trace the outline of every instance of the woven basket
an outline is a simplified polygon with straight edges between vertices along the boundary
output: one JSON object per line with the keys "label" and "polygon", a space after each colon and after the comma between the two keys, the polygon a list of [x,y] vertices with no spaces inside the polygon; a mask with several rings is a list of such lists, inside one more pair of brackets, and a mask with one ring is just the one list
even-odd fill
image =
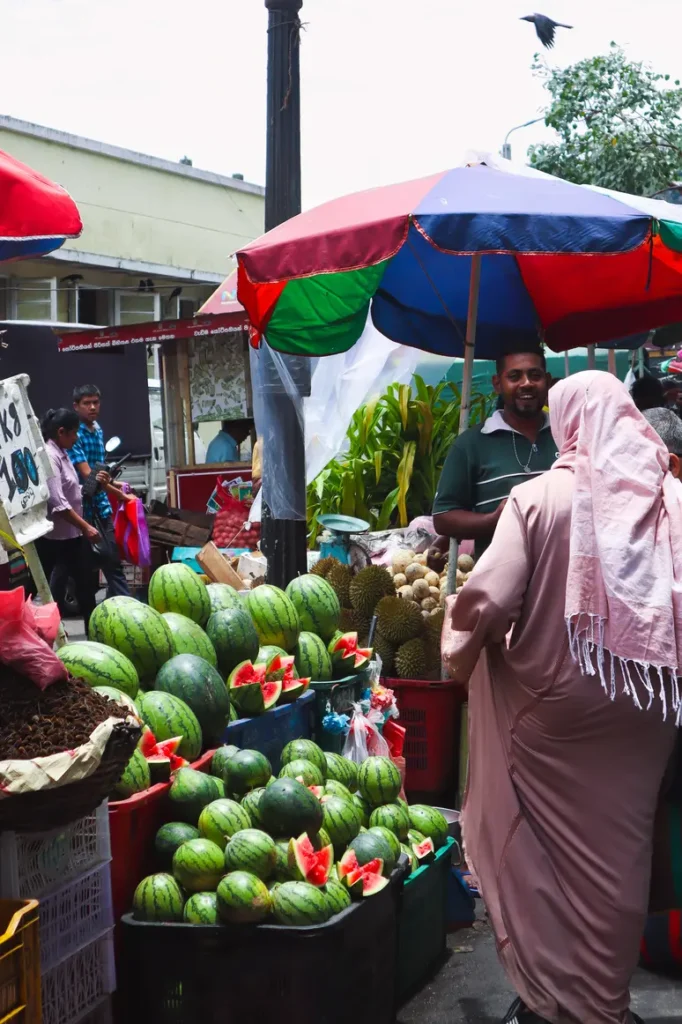
{"label": "woven basket", "polygon": [[140,737],[140,727],[122,722],[114,727],[103,753],[101,761],[96,771],[84,779],[59,787],[0,798],[0,831],[15,831],[23,833],[39,832],[62,827],[91,813],[110,794],[122,775]]}

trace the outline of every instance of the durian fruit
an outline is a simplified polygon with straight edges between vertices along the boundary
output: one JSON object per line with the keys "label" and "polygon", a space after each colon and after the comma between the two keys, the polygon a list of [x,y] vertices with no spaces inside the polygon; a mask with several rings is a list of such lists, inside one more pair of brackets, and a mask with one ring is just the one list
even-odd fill
{"label": "durian fruit", "polygon": [[415,560],[415,553],[411,550],[397,550],[392,557],[392,566],[394,574],[399,573],[404,573],[407,566]]}
{"label": "durian fruit", "polygon": [[342,633],[354,632],[358,634],[358,645],[362,647],[366,646],[368,638],[371,618],[365,616],[353,609],[348,609],[342,608],[339,621],[339,628]]}
{"label": "durian fruit", "polygon": [[423,622],[420,608],[411,602],[402,599],[398,597],[384,597],[376,607],[377,626],[384,639],[396,647],[420,635],[423,629]]}
{"label": "durian fruit", "polygon": [[410,585],[407,584],[399,588],[398,592],[398,596],[403,600],[408,601],[412,601],[414,597],[413,590]]}
{"label": "durian fruit", "polygon": [[405,575],[409,584],[413,583],[416,579],[423,578],[426,574],[426,570],[424,566],[416,562],[413,562],[405,568]]}
{"label": "durian fruit", "polygon": [[398,573],[394,575],[393,580],[396,591],[407,584],[407,579],[404,573]]}
{"label": "durian fruit", "polygon": [[332,567],[326,578],[336,593],[342,608],[350,606],[350,585],[353,578],[353,572],[350,566],[339,563],[338,565]]}
{"label": "durian fruit", "polygon": [[430,587],[438,587],[440,583],[440,578],[438,574],[434,571],[429,571],[424,578],[429,586]]}
{"label": "durian fruit", "polygon": [[382,674],[386,676],[391,676],[395,671],[395,659],[396,649],[383,635],[379,630],[377,630],[373,642],[374,652],[380,656],[382,661]]}
{"label": "durian fruit", "polygon": [[332,569],[342,564],[335,557],[327,557],[318,560],[311,569],[311,573],[326,578]]}
{"label": "durian fruit", "polygon": [[[397,676],[403,679],[424,679],[429,670],[429,664],[426,647],[424,640],[417,638],[404,643],[397,651],[395,660]],[[421,613],[418,614],[421,621]]]}
{"label": "durian fruit", "polygon": [[469,573],[473,570],[475,563],[471,555],[459,555],[457,563],[457,568],[463,573]]}
{"label": "durian fruit", "polygon": [[350,585],[350,598],[352,607],[366,616],[371,616],[376,606],[382,597],[395,593],[395,588],[392,577],[385,568],[377,565],[370,565],[361,570],[353,579]]}
{"label": "durian fruit", "polygon": [[429,586],[425,579],[422,578],[416,579],[412,585],[413,596],[416,601],[421,601],[430,596],[429,590]]}

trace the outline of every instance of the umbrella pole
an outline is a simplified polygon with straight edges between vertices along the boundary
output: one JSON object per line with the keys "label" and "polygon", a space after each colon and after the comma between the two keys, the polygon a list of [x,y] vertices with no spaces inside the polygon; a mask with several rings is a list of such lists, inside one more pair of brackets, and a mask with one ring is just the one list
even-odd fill
{"label": "umbrella pole", "polygon": [[569,353],[567,350],[564,354],[564,369],[565,377],[569,377],[571,372],[570,367],[570,358]]}
{"label": "umbrella pole", "polygon": [[[465,343],[465,353],[462,385],[459,430],[460,435],[468,428],[471,400],[471,392],[480,287],[481,264],[482,254],[474,254],[472,257]],[[447,594],[455,593],[458,552],[458,540],[451,539],[449,549],[449,556],[447,586]]]}
{"label": "umbrella pole", "polygon": [[617,372],[616,353],[615,349],[608,349],[608,371],[615,376],[617,376]]}
{"label": "umbrella pole", "polygon": [[596,370],[596,349],[595,345],[589,345],[587,349],[588,370]]}

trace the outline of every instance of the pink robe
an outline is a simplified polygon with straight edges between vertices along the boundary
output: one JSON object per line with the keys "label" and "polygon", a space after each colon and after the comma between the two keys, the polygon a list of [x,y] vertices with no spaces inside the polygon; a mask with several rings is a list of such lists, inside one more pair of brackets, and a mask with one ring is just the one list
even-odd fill
{"label": "pink robe", "polygon": [[[629,1024],[629,983],[636,966],[648,901],[653,825],[658,791],[675,738],[674,715],[664,722],[659,701],[649,710],[637,710],[618,677],[618,694],[614,702],[604,693],[598,676],[583,677],[571,658],[564,616],[573,474],[563,469],[547,473],[513,490],[490,546],[454,603],[456,654],[450,665],[454,679],[469,680],[469,778],[463,816],[464,839],[468,858],[481,887],[494,930],[500,959],[515,989],[530,1009],[554,1024]],[[644,708],[647,703],[642,687],[638,692]]]}

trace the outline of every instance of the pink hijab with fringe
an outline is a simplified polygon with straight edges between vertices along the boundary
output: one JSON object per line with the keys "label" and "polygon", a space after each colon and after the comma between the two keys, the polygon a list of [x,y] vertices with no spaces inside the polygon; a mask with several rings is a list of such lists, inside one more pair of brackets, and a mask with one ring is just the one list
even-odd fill
{"label": "pink hijab with fringe", "polygon": [[575,475],[565,613],[572,654],[584,675],[599,675],[604,690],[614,699],[616,694],[616,662],[621,666],[625,689],[638,707],[651,707],[657,690],[667,716],[666,675],[670,674],[672,703],[679,725],[682,712],[677,677],[682,667],[682,485],[669,474],[669,454],[659,437],[637,409],[624,385],[609,373],[588,370],[557,383],[549,393],[551,428],[560,452],[553,469],[569,469]]}

